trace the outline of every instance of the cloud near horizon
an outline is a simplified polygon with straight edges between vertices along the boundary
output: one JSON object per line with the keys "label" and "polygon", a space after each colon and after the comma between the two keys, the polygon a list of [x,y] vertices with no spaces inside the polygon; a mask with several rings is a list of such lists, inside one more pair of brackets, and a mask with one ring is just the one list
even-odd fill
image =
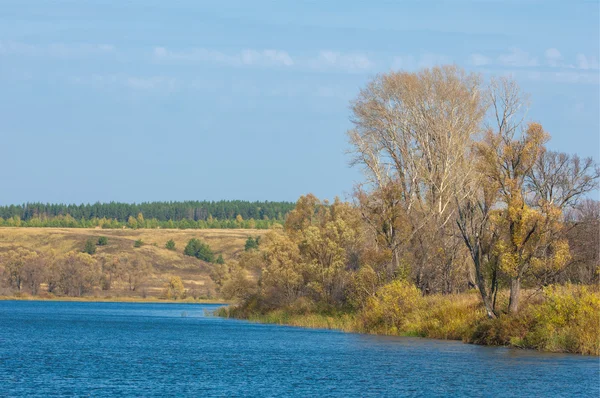
{"label": "cloud near horizon", "polygon": [[316,56],[291,56],[287,51],[271,49],[245,49],[239,52],[229,53],[203,48],[195,48],[184,50],[171,50],[165,47],[156,46],[153,51],[155,61],[164,62],[205,63],[211,63],[233,67],[280,67],[285,68],[294,67],[302,69],[327,70],[339,70],[351,73],[372,70],[376,64],[364,53],[345,53],[329,50],[320,50]]}
{"label": "cloud near horizon", "polygon": [[64,58],[87,56],[97,54],[107,54],[116,52],[116,47],[111,44],[91,44],[87,43],[81,44],[52,43],[48,44],[31,44],[14,41],[0,41],[0,56],[6,56],[11,55],[40,57],[47,56],[51,57]]}

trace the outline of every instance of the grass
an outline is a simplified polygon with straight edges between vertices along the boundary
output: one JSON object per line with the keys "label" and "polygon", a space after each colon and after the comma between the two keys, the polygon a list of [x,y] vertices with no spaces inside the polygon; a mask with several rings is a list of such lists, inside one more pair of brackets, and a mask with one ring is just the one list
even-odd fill
{"label": "grass", "polygon": [[[257,322],[313,328],[334,329],[349,332],[403,336],[414,336],[440,339],[461,340],[469,343],[506,346],[552,352],[574,353],[600,356],[600,292],[597,286],[588,287],[571,285],[545,288],[543,292],[524,292],[525,299],[522,308],[517,315],[502,314],[496,319],[487,319],[476,291],[463,294],[420,296],[405,285],[400,284],[385,292],[376,299],[371,300],[358,312],[311,313],[296,312],[292,309],[279,309],[265,313],[245,311],[243,307],[224,307],[215,312],[217,316],[242,318]],[[499,302],[506,301],[507,292],[502,292]]]}
{"label": "grass", "polygon": [[[72,250],[82,251],[88,238],[97,243],[99,237],[103,236],[107,238],[107,245],[96,246],[96,258],[103,254],[118,255],[128,255],[141,258],[153,266],[153,270],[142,291],[133,293],[137,296],[143,295],[156,298],[161,294],[164,282],[170,276],[180,276],[186,289],[195,292],[196,297],[215,297],[215,287],[209,275],[213,265],[192,257],[183,255],[183,250],[190,239],[197,238],[209,244],[213,252],[222,254],[226,262],[236,259],[238,255],[244,251],[244,246],[248,236],[262,236],[266,230],[215,229],[201,230],[156,229],[125,229],[119,230],[71,228],[26,228],[4,227],[0,229],[0,256],[3,252],[21,247],[40,252],[62,254]],[[95,296],[118,295],[124,300],[130,295],[123,283],[120,287],[117,283],[113,292],[96,291]],[[165,247],[168,240],[175,241],[175,250],[170,250]],[[144,245],[138,248],[134,248],[134,241],[142,240]]]}

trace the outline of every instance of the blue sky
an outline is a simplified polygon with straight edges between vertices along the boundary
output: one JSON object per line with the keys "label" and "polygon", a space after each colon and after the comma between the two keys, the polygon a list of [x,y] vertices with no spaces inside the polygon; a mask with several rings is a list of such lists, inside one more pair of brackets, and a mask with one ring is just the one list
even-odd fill
{"label": "blue sky", "polygon": [[599,159],[599,3],[595,1],[518,1],[390,2],[364,1],[278,2],[124,1],[52,1],[0,0],[0,153],[1,205],[31,201],[64,202],[243,199],[248,200],[296,200],[299,195],[311,192],[322,198],[348,197],[361,172],[348,167],[346,131],[349,127],[349,103],[365,83],[378,73],[400,68],[410,70],[453,62],[486,77],[512,73],[531,96],[530,118],[543,124],[553,137],[550,148]]}

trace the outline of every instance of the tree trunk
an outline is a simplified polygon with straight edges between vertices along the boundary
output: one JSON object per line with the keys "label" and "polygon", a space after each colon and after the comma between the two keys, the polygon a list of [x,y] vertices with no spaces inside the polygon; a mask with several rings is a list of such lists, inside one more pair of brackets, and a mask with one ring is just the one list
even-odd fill
{"label": "tree trunk", "polygon": [[474,262],[477,284],[488,317],[492,319],[496,319],[496,315],[494,311],[494,306],[492,302],[491,298],[488,294],[486,287],[485,280],[481,266],[481,246],[478,238],[477,237],[472,253],[472,257]]}
{"label": "tree trunk", "polygon": [[520,277],[511,278],[510,285],[510,297],[509,302],[508,313],[513,314],[518,312],[519,301],[520,293]]}
{"label": "tree trunk", "polygon": [[390,264],[391,268],[388,268],[388,281],[395,279],[398,275],[399,272],[403,278],[405,275],[405,270],[400,268],[402,268],[400,252],[399,248],[395,247],[392,251],[392,261]]}

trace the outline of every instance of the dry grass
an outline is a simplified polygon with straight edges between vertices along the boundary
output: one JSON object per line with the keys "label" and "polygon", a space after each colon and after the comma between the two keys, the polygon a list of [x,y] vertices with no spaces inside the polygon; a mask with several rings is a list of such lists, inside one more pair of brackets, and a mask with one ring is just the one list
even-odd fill
{"label": "dry grass", "polygon": [[[421,296],[414,286],[404,283],[392,283],[380,291],[378,297],[368,301],[362,309],[356,312],[327,313],[296,311],[291,307],[262,312],[251,307],[235,306],[220,309],[216,314],[225,317],[243,318],[258,322],[314,328],[335,329],[353,332],[459,340],[486,345],[496,345],[535,349],[543,351],[576,353],[588,355],[600,355],[600,289],[596,286],[580,286],[572,285],[547,287],[542,291],[523,291],[524,300],[519,314],[511,315],[503,313],[496,319],[487,319],[477,291],[459,294]],[[501,308],[506,308],[508,292],[503,290],[497,299],[503,303]]]}
{"label": "dry grass", "polygon": [[[160,294],[165,279],[169,276],[180,276],[187,290],[194,290],[202,297],[214,297],[214,286],[209,276],[213,265],[192,257],[183,255],[183,250],[190,239],[197,238],[208,243],[214,252],[222,254],[226,262],[234,260],[244,251],[244,245],[248,236],[260,236],[268,232],[264,230],[230,229],[189,230],[167,229],[145,229],[131,230],[64,228],[23,228],[5,227],[0,229],[0,253],[20,247],[44,253],[52,251],[61,254],[72,250],[81,251],[89,238],[96,240],[101,236],[108,237],[108,246],[97,246],[96,257],[103,254],[139,256],[152,265],[154,271],[143,288],[146,295],[155,297]],[[139,297],[140,293],[130,294],[125,291],[118,291],[117,285],[117,292],[95,292],[99,297],[118,294],[123,298],[131,295]],[[171,239],[176,243],[176,250],[172,251],[165,248],[165,243]],[[144,243],[142,247],[134,249],[134,242],[141,239]]]}

